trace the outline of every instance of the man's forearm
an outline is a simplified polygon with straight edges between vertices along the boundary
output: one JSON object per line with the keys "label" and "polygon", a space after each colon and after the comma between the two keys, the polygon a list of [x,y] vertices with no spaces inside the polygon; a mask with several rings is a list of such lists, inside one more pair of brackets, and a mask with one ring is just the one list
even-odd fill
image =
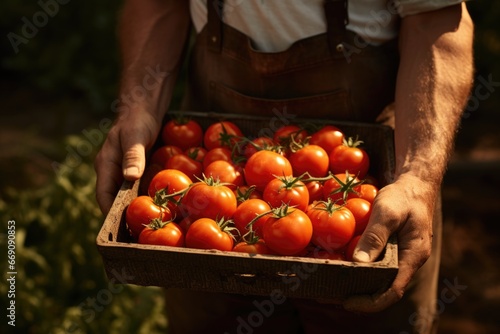
{"label": "man's forearm", "polygon": [[127,0],[123,6],[119,31],[120,47],[122,59],[122,70],[120,88],[121,94],[130,94],[140,86],[141,93],[146,93],[145,97],[141,96],[140,101],[131,101],[134,107],[147,109],[156,119],[161,120],[166,111],[171,99],[182,55],[188,36],[190,23],[189,8],[189,2],[184,0],[171,1],[165,0]]}
{"label": "man's forearm", "polygon": [[441,182],[463,108],[465,107],[472,83],[473,71],[472,41],[473,37],[473,25],[464,6],[458,5],[437,11],[415,15],[403,19],[400,38],[401,61],[396,92],[396,128],[395,132],[396,152],[396,177],[406,174],[418,177],[429,182],[436,189]]}

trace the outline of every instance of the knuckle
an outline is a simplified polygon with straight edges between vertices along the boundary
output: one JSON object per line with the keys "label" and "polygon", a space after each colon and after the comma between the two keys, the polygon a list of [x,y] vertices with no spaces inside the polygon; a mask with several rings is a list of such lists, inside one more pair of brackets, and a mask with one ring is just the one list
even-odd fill
{"label": "knuckle", "polygon": [[392,200],[388,201],[381,197],[382,198],[376,198],[373,205],[373,209],[372,214],[376,215],[378,220],[390,222],[397,222],[401,221],[404,216],[403,206],[395,204],[398,202]]}
{"label": "knuckle", "polygon": [[402,299],[405,293],[405,288],[395,288],[397,289],[393,289],[395,300],[396,301],[398,301]]}
{"label": "knuckle", "polygon": [[432,252],[431,251],[431,247],[424,247],[424,248],[421,252],[421,256],[420,254],[421,259],[420,264],[423,265],[430,257]]}
{"label": "knuckle", "polygon": [[366,241],[373,247],[377,249],[380,249],[386,246],[387,240],[386,238],[380,235],[380,233],[377,233],[373,231],[367,230],[364,235]]}
{"label": "knuckle", "polygon": [[138,148],[137,147],[133,147],[125,152],[123,157],[123,161],[129,166],[133,165],[137,167],[139,167],[140,164],[141,166],[141,162],[144,158],[144,152]]}

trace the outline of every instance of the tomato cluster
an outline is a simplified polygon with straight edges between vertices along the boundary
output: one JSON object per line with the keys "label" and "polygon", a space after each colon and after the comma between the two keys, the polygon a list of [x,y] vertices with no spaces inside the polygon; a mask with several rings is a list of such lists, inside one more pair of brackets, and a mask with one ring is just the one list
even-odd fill
{"label": "tomato cluster", "polygon": [[333,259],[352,260],[352,252],[370,217],[372,203],[378,191],[378,182],[369,174],[370,160],[367,152],[358,146],[363,142],[349,138],[337,127],[328,125],[308,129],[294,124],[285,125],[274,131],[272,137],[247,138],[236,124],[228,120],[215,122],[203,130],[199,123],[191,119],[172,119],[165,124],[161,136],[163,146],[152,151],[146,173],[141,182],[144,193],[133,200],[126,210],[126,223],[132,238],[139,243],[264,254],[302,256]]}

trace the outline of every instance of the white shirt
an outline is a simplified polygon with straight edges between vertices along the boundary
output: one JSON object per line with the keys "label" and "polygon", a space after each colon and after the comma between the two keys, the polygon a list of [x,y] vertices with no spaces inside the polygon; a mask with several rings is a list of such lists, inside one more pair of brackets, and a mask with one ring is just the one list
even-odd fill
{"label": "white shirt", "polygon": [[[224,5],[223,20],[227,24],[249,36],[257,50],[265,52],[277,52],[285,50],[296,41],[326,32],[326,23],[323,4],[324,0],[225,0]],[[421,0],[353,0],[348,2],[348,12],[349,22],[347,29],[354,31],[371,44],[377,45],[396,37],[398,33],[397,29],[399,17],[441,8],[450,5],[462,2],[462,0],[443,0],[437,1]],[[201,31],[207,21],[207,0],[190,0],[192,21],[197,32]],[[208,0],[210,3],[215,0]]]}

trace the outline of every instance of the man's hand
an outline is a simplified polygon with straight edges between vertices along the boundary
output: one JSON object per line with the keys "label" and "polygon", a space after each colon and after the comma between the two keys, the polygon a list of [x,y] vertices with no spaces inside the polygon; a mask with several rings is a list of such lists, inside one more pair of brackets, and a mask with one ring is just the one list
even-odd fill
{"label": "man's hand", "polygon": [[104,214],[108,213],[113,203],[115,197],[124,179],[131,181],[139,179],[143,174],[145,167],[145,153],[154,143],[161,127],[161,123],[148,112],[141,110],[134,110],[125,113],[119,117],[117,121],[110,131],[102,147],[95,160],[95,169],[97,174],[96,191],[96,197],[101,210]]}
{"label": "man's hand", "polygon": [[361,262],[374,262],[385,247],[390,236],[396,233],[398,240],[398,259],[399,271],[391,287],[380,294],[372,296],[355,296],[345,301],[344,306],[347,310],[359,312],[377,312],[382,310],[401,299],[406,287],[415,273],[425,262],[430,257],[432,242],[432,226],[435,197],[436,191],[423,180],[408,175],[399,177],[397,181],[381,189],[375,200],[369,223],[359,242],[354,254],[354,260]]}
{"label": "man's hand", "polygon": [[[120,94],[130,95],[138,86],[147,94],[134,102],[133,107],[123,108],[118,117],[95,161],[95,169],[97,174],[96,197],[103,214],[107,214],[124,179],[132,181],[141,178],[145,168],[145,153],[153,144],[160,130],[162,120],[169,106],[185,46],[188,41],[190,26],[189,1],[127,0],[123,4],[119,29],[122,68]],[[147,69],[153,69],[160,74],[167,73],[168,75],[156,75],[153,82],[151,79],[151,72]]]}
{"label": "man's hand", "polygon": [[378,295],[353,297],[345,302],[344,307],[349,310],[363,312],[377,312],[401,299],[408,284],[416,272],[430,256],[432,240],[432,224],[434,207],[460,118],[472,85],[473,64],[472,57],[473,25],[464,3],[433,11],[407,16],[402,19],[399,42],[400,50],[400,63],[396,88],[395,107],[395,151],[396,159],[395,182],[383,188],[375,200],[369,224],[358,244],[355,260],[362,262],[373,262],[383,249],[390,235],[397,232],[399,253],[399,271],[391,287]]}

